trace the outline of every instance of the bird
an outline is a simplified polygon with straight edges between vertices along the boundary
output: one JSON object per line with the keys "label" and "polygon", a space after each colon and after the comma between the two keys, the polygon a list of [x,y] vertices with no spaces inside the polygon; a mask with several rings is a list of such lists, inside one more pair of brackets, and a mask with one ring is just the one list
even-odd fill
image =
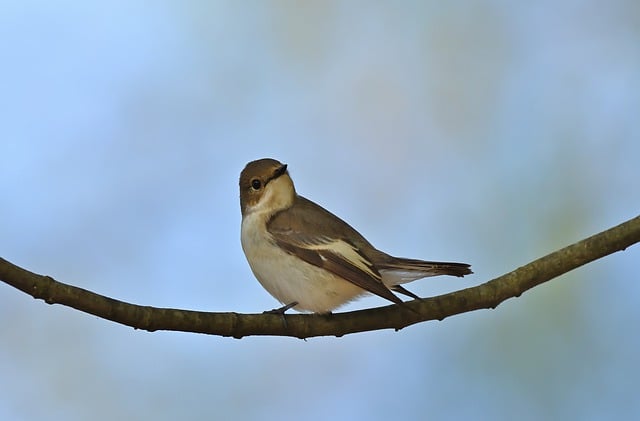
{"label": "bird", "polygon": [[264,289],[284,306],[268,312],[284,314],[289,309],[305,313],[327,314],[347,303],[367,294],[374,294],[396,304],[404,303],[394,292],[416,299],[421,299],[401,285],[427,276],[450,275],[460,277],[473,273],[469,264],[464,263],[427,261],[407,258],[395,257],[377,249],[349,224],[314,202],[298,194],[286,165],[272,158],[264,158],[249,162],[241,172],[239,181],[241,216],[241,245],[252,272]]}

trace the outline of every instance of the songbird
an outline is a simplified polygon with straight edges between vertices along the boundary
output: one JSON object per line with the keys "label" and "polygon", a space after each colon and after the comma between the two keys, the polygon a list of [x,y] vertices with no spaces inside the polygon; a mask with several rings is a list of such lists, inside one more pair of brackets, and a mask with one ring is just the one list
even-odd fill
{"label": "songbird", "polygon": [[420,299],[400,285],[422,278],[440,275],[451,275],[460,277],[473,273],[467,263],[436,262],[394,257],[377,249],[352,227],[341,219],[315,203],[297,194],[286,165],[269,158],[249,162],[241,173],[239,182],[242,219],[241,228],[241,241],[243,250],[254,275],[265,289],[284,306],[271,311],[282,313],[291,308],[302,312],[329,313],[338,307],[367,293],[372,293],[397,304],[404,302],[391,291]]}

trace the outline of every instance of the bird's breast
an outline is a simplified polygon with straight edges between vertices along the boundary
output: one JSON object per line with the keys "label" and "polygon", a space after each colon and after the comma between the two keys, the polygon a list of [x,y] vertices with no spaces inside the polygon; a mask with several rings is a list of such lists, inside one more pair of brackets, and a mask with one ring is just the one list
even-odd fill
{"label": "bird's breast", "polygon": [[275,298],[286,306],[294,301],[299,303],[294,309],[301,311],[309,311],[323,313],[330,311],[362,294],[364,290],[326,270],[308,263],[293,254],[289,253],[276,244],[273,238],[266,228],[266,220],[258,215],[248,214],[243,218],[241,229],[241,241],[244,253],[253,273],[263,287]]}

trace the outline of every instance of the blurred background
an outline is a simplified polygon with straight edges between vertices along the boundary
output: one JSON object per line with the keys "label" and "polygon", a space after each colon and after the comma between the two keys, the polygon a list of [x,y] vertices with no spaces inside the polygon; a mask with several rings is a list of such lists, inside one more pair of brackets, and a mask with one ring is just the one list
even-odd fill
{"label": "blurred background", "polygon": [[[433,278],[411,284],[411,290],[425,297],[479,284],[555,250],[638,215],[640,208],[640,2],[634,1],[347,2],[120,1],[104,2],[0,2],[0,190],[0,256],[25,268],[98,293],[137,304],[209,311],[260,312],[280,305],[254,280],[241,249],[237,178],[247,161],[270,156],[288,164],[298,190],[348,221],[378,247],[398,256],[472,263],[475,274],[467,279]],[[0,283],[0,418],[16,420],[153,419],[514,419],[627,419],[640,413],[640,320],[639,247],[635,246],[564,275],[498,307],[417,325],[401,330],[302,340],[276,337],[251,337],[240,340],[185,333],[138,331],[58,305],[49,306]],[[372,296],[349,305],[345,311],[388,304]]]}

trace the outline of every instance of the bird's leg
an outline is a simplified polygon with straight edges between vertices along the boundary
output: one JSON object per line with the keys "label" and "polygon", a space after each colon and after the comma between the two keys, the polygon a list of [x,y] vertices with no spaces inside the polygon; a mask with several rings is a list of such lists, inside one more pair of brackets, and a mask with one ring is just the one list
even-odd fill
{"label": "bird's leg", "polygon": [[263,312],[263,314],[277,314],[284,315],[285,312],[299,304],[295,301],[293,302],[288,304],[284,306],[279,308],[266,311]]}

